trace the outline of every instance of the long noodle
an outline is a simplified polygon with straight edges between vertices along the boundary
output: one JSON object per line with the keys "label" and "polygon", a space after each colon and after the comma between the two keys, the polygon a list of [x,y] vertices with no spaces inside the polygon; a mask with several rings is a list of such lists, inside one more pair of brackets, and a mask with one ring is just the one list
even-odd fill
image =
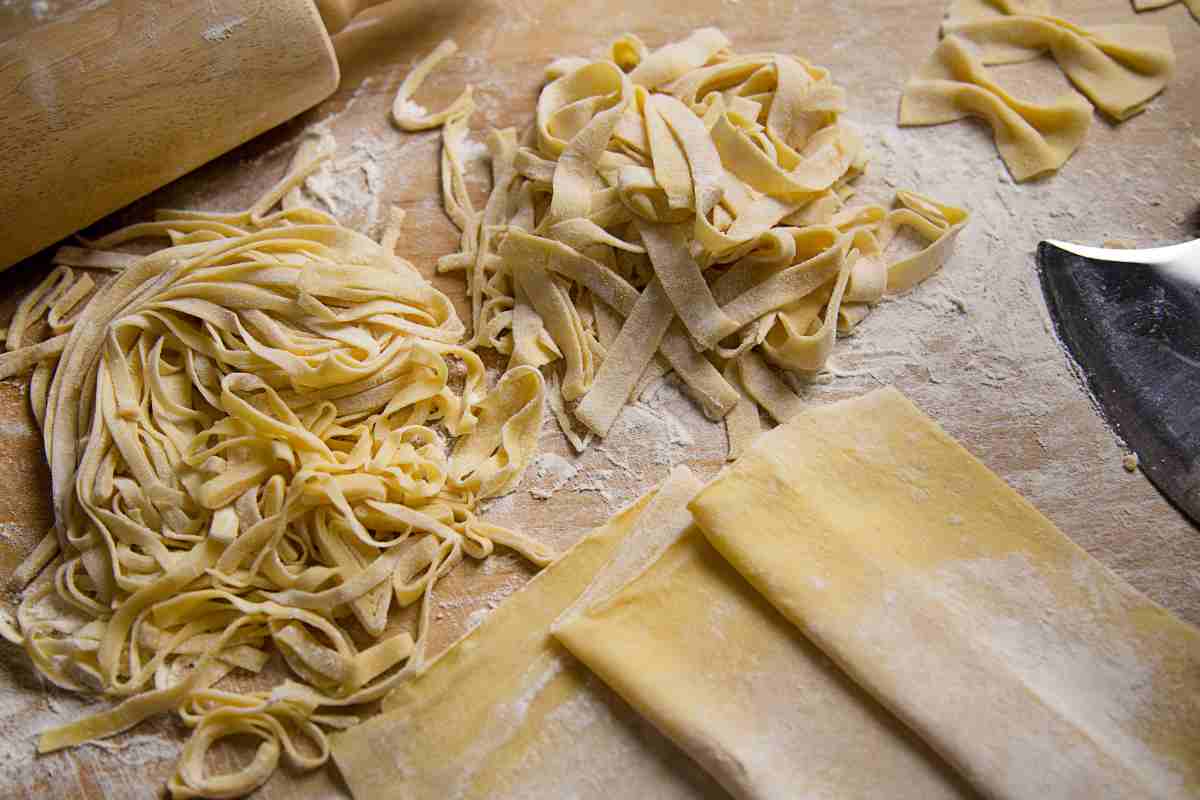
{"label": "long noodle", "polygon": [[[25,299],[6,335],[11,351],[0,357],[0,374],[7,376],[35,367],[33,402],[43,429],[53,484],[55,527],[13,578],[21,585],[44,573],[0,632],[24,647],[43,676],[67,690],[102,693],[119,702],[111,710],[43,733],[38,750],[48,752],[124,731],[151,715],[175,709],[194,730],[169,787],[174,797],[238,797],[267,781],[281,758],[301,769],[316,767],[328,757],[325,730],[353,724],[355,717],[326,712],[378,699],[422,665],[434,585],[465,556],[482,559],[499,543],[542,565],[555,555],[531,539],[476,519],[478,501],[511,490],[535,451],[544,398],[543,376],[532,366],[514,366],[489,392],[483,362],[460,342],[465,331],[450,302],[395,253],[400,213],[379,244],[302,205],[293,191],[331,149],[302,148],[287,175],[247,212],[227,214],[169,212],[60,255],[60,262],[122,270],[80,308],[92,280],[62,265]],[[261,740],[251,764],[230,774],[210,775],[203,761],[217,740],[246,734]],[[281,655],[288,675],[254,692],[225,689],[225,676],[262,671],[272,651]],[[142,258],[113,249],[146,237],[169,239],[168,245]],[[32,346],[23,342],[43,316],[56,336]],[[393,611],[420,603],[415,623],[402,623]],[[295,737],[308,739],[316,755],[298,749]]]}

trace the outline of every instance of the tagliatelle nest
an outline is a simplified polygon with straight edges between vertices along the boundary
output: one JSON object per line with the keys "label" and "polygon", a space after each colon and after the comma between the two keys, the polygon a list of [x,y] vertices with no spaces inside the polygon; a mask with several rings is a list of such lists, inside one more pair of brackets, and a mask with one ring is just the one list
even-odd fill
{"label": "tagliatelle nest", "polygon": [[[544,382],[536,368],[510,369],[490,392],[483,362],[459,342],[465,330],[449,301],[394,252],[402,216],[397,212],[381,244],[340,226],[328,215],[300,204],[296,188],[328,154],[317,141],[303,144],[287,177],[252,208],[238,215],[163,211],[158,222],[131,226],[59,258],[77,265],[123,270],[70,318],[93,285],[61,266],[23,304],[7,335],[14,350],[0,357],[0,374],[14,374],[37,364],[31,394],[50,462],[56,526],[17,574],[26,581],[48,566],[51,577],[30,588],[4,635],[25,648],[41,673],[64,689],[105,694],[121,702],[107,712],[44,733],[38,749],[46,753],[124,730],[153,714],[176,709],[194,730],[169,788],[176,797],[242,795],[265,782],[284,752],[297,767],[315,767],[328,757],[324,728],[352,725],[356,718],[328,711],[377,699],[421,665],[433,586],[464,556],[485,557],[499,542],[544,565],[553,555],[531,540],[476,518],[477,503],[511,489],[534,453],[542,416]],[[238,733],[262,739],[252,763],[231,775],[208,775],[203,760],[213,742]],[[235,667],[258,674],[275,650],[290,672],[286,681],[263,691],[233,692],[220,683]],[[142,258],[109,249],[144,237],[169,237],[171,245]],[[24,331],[46,313],[55,337],[23,348]],[[423,604],[411,630],[389,619],[389,609]],[[292,743],[296,734],[312,741],[316,753],[308,756]]]}
{"label": "tagliatelle nest", "polygon": [[[811,373],[823,367],[839,333],[849,333],[886,294],[907,291],[942,266],[968,214],[907,191],[897,192],[895,208],[848,204],[868,159],[863,141],[841,117],[847,107],[845,94],[826,70],[790,53],[736,54],[722,32],[708,27],[651,52],[632,34],[615,40],[604,59],[562,58],[548,66],[534,122],[523,136],[504,128],[488,136],[494,185],[483,211],[476,211],[460,181],[465,117],[445,123],[443,173],[448,210],[462,231],[461,251],[439,261],[441,271],[464,270],[471,296],[475,342],[509,355],[511,366],[561,363],[560,388],[551,385],[552,409],[579,450],[591,435],[606,436],[621,409],[646,381],[673,369],[712,419],[726,418],[733,456],[759,431],[756,403],[781,422],[800,410],[800,399],[771,367]],[[887,248],[900,228],[909,228],[928,245],[908,258],[888,257]],[[586,436],[574,435],[572,416],[587,428]]]}

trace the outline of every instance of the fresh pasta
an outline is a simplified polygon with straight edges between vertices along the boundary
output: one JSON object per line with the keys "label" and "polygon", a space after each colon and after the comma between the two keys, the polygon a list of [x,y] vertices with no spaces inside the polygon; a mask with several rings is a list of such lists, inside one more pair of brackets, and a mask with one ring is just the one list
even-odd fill
{"label": "fresh pasta", "polygon": [[1182,2],[1197,21],[1200,21],[1200,0],[1132,0],[1134,9],[1138,13],[1155,10],[1176,4]]}
{"label": "fresh pasta", "polygon": [[[653,51],[631,34],[614,41],[605,59],[562,58],[549,65],[532,126],[520,136],[514,129],[494,131],[488,139],[494,185],[481,213],[458,187],[461,137],[448,125],[445,134],[447,210],[463,232],[462,248],[439,263],[442,271],[463,270],[472,301],[474,342],[508,355],[511,363],[555,369],[561,396],[554,396],[555,416],[578,448],[588,440],[573,433],[575,419],[602,437],[645,378],[673,368],[710,418],[727,418],[742,398],[767,398],[760,377],[774,369],[821,370],[839,333],[848,334],[886,293],[904,292],[941,266],[966,218],[964,211],[901,191],[896,209],[846,204],[868,159],[863,141],[841,118],[847,99],[827,71],[795,56],[774,53],[737,55],[722,32],[708,27]],[[891,264],[884,251],[901,225],[928,239],[928,247],[913,257]],[[729,425],[732,452],[757,428],[744,408]]]}
{"label": "fresh pasta", "polygon": [[[247,210],[233,214],[174,210],[55,255],[56,269],[23,302],[6,332],[0,377],[32,372],[30,393],[50,464],[56,525],[12,578],[27,589],[13,623],[0,620],[0,634],[23,647],[42,674],[64,689],[104,694],[118,702],[108,711],[43,733],[38,749],[47,752],[116,734],[155,714],[176,711],[193,731],[169,788],[174,797],[238,797],[267,781],[281,760],[305,770],[328,758],[326,732],[358,722],[342,709],[380,699],[423,667],[434,586],[465,557],[483,558],[502,545],[543,566],[555,555],[528,537],[477,518],[478,502],[511,491],[536,451],[545,399],[577,450],[608,432],[623,406],[652,379],[674,369],[710,419],[725,419],[733,454],[760,432],[759,406],[781,422],[803,406],[777,370],[819,371],[840,335],[849,333],[886,294],[907,291],[942,266],[968,216],[960,209],[902,190],[893,208],[849,202],[868,159],[863,141],[841,118],[847,99],[825,69],[784,54],[737,55],[722,32],[709,28],[655,50],[626,34],[600,59],[562,58],[548,66],[534,122],[523,134],[505,128],[487,136],[493,182],[482,209],[467,190],[465,148],[474,101],[470,85],[446,109],[429,113],[411,101],[422,82],[457,47],[446,41],[414,68],[397,93],[392,116],[401,131],[442,127],[441,180],[445,213],[460,230],[459,250],[438,260],[439,272],[463,271],[472,310],[470,334],[449,301],[396,253],[404,214],[395,209],[379,243],[348,229],[304,201],[303,184],[337,148],[328,132],[304,138],[286,175]],[[217,742],[234,736],[259,740],[251,763],[231,773],[209,773],[205,757]],[[927,241],[915,256],[888,257],[887,248],[902,227]],[[491,388],[478,347],[508,355],[507,369]],[[169,242],[146,256],[121,247],[144,238]],[[235,691],[226,677],[259,676],[256,690]],[[32,331],[44,320],[51,336],[31,345]],[[88,269],[114,273],[98,289]],[[279,654],[287,675],[273,674],[270,655]]]}
{"label": "fresh pasta", "polygon": [[[304,140],[287,175],[248,211],[230,214],[172,211],[57,255],[60,265],[22,302],[7,332],[0,373],[7,377],[34,367],[32,399],[50,464],[56,525],[12,579],[30,586],[3,636],[24,647],[41,674],[61,688],[110,696],[114,708],[43,733],[38,751],[49,752],[118,733],[155,714],[176,710],[192,731],[169,787],[173,797],[239,797],[267,781],[282,758],[301,770],[319,766],[329,757],[325,732],[357,721],[340,709],[378,699],[422,666],[433,588],[463,557],[484,558],[501,544],[544,566],[555,554],[526,536],[479,520],[478,501],[510,491],[537,449],[545,382],[535,367],[518,364],[491,387],[481,358],[460,343],[466,333],[450,302],[394,251],[404,214],[395,212],[380,244],[337,224],[332,217],[305,205],[298,187],[336,147],[328,135]],[[260,740],[251,763],[230,774],[211,774],[204,762],[216,742],[234,735]],[[141,238],[168,239],[168,245],[140,258],[114,249]],[[235,672],[260,676],[261,689],[235,692],[223,679]],[[95,283],[69,266],[119,271],[85,303]],[[28,345],[28,332],[45,317],[52,338]],[[280,654],[287,675],[268,674],[270,654]],[[420,611],[407,624],[394,612],[416,604]],[[446,124],[470,111],[468,95]]]}
{"label": "fresh pasta", "polygon": [[[1091,124],[1093,106],[1118,123],[1140,113],[1154,96],[1163,90],[1174,66],[1174,55],[1166,28],[1136,24],[1093,26],[1086,29],[1052,15],[1044,0],[955,0],[942,27],[943,40],[906,86],[901,100],[899,123],[908,126],[936,125],[972,116],[982,117],[991,126],[999,153],[1017,182],[1058,170],[1082,143]],[[1048,104],[1035,104],[1017,99],[989,77],[987,66],[1029,61],[1049,52],[1080,94],[1069,93]]]}

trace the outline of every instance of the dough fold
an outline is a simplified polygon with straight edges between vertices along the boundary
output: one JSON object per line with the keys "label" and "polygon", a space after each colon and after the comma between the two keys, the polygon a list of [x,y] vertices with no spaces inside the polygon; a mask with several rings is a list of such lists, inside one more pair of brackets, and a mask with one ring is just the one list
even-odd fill
{"label": "dough fold", "polygon": [[665,740],[641,724],[636,715],[550,637],[550,624],[586,592],[605,592],[606,586],[593,584],[602,566],[613,580],[626,580],[662,549],[664,540],[691,520],[685,506],[700,484],[682,467],[655,494],[643,498],[594,531],[495,610],[482,623],[385,700],[385,713],[332,738],[332,754],[355,799],[425,798],[628,797],[678,798],[721,797],[721,793]]}
{"label": "dough fold", "polygon": [[752,585],[854,679],[922,737],[984,795],[1015,800],[1082,797],[1194,797],[1200,784],[1200,632],[1155,605],[1068,540],[1055,526],[892,388],[804,413],[750,446],[748,454],[700,493],[690,506],[707,539]]}
{"label": "dough fold", "polygon": [[844,674],[743,579],[704,538],[693,524],[673,534],[661,556],[617,591],[559,619],[553,635],[660,730],[687,752],[735,797],[750,800],[803,797],[869,798],[886,797],[917,800],[975,797],[942,760]]}

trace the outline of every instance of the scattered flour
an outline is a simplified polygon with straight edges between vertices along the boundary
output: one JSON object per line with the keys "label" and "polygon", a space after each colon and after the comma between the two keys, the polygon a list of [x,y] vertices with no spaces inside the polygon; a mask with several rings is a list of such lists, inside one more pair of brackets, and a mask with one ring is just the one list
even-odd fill
{"label": "scattered flour", "polygon": [[37,786],[76,787],[62,795],[77,796],[84,792],[77,784],[78,775],[91,775],[99,786],[102,796],[151,800],[158,797],[162,783],[170,774],[183,744],[168,733],[169,721],[159,720],[148,722],[136,731],[71,750],[35,757],[36,735],[46,730],[103,710],[112,704],[103,700],[59,690],[36,675],[24,652],[5,643],[0,646],[0,769],[0,787],[27,787],[32,796],[39,794]]}
{"label": "scattered flour", "polygon": [[492,609],[486,605],[471,612],[466,619],[466,630],[472,630],[484,621]]}
{"label": "scattered flour", "polygon": [[547,452],[539,455],[533,465],[533,473],[539,485],[529,491],[534,497],[543,500],[548,499],[565,486],[579,473],[578,468],[565,458],[557,454]]}
{"label": "scattered flour", "polygon": [[397,110],[404,114],[418,116],[425,116],[430,112],[425,107],[409,99],[402,102]]}
{"label": "scattered flour", "polygon": [[356,140],[351,145],[351,154],[328,161],[304,182],[304,190],[321,203],[341,222],[356,227],[350,223],[362,220],[360,224],[369,230],[377,224],[380,218],[380,198],[379,189],[383,179],[381,168],[377,161],[375,142],[368,140]]}
{"label": "scattered flour", "polygon": [[487,145],[469,137],[463,137],[461,150],[463,158],[467,163],[479,161],[486,161],[488,157]]}
{"label": "scattered flour", "polygon": [[350,130],[340,130],[339,121],[370,89],[373,80],[366,78],[357,86],[342,110],[326,117],[306,130],[304,135],[331,135],[337,143],[338,152],[305,181],[302,191],[312,200],[320,204],[342,224],[374,236],[383,217],[383,199],[386,194],[386,176],[395,171],[395,163],[389,163],[389,156],[403,148],[406,138],[389,126],[380,130],[355,128]]}
{"label": "scattered flour", "polygon": [[224,41],[230,38],[234,30],[247,22],[247,17],[238,17],[212,25],[204,31],[202,35],[204,39],[210,42],[215,42]]}
{"label": "scattered flour", "polygon": [[58,8],[48,0],[0,0],[0,8],[8,9],[16,8],[28,2],[28,7],[30,15],[35,21],[40,22],[48,19],[58,13]]}
{"label": "scattered flour", "polygon": [[684,447],[692,446],[695,442],[695,438],[689,429],[671,409],[682,388],[682,382],[673,374],[654,382],[643,395],[640,405],[660,420],[669,444]]}

